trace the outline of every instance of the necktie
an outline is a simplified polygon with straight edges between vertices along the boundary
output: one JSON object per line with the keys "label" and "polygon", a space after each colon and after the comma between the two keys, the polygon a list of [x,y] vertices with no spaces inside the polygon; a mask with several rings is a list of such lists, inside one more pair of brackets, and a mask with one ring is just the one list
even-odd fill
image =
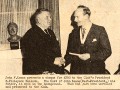
{"label": "necktie", "polygon": [[47,29],[44,30],[46,34],[49,34]]}
{"label": "necktie", "polygon": [[49,31],[46,29],[44,30],[48,36],[50,36]]}
{"label": "necktie", "polygon": [[87,29],[83,28],[81,30],[82,35],[82,39],[84,39],[85,34],[85,30]]}

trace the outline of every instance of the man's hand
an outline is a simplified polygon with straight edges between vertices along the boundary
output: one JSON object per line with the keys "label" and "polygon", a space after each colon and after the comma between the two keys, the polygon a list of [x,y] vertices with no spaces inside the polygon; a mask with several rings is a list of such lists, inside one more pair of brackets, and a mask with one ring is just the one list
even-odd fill
{"label": "man's hand", "polygon": [[90,58],[90,54],[88,53],[84,53],[86,54],[81,54],[79,58],[83,60],[88,60]]}
{"label": "man's hand", "polygon": [[84,61],[89,59],[90,58],[90,54],[89,53],[79,54],[73,53],[69,53],[69,54],[77,56],[82,60],[84,60]]}
{"label": "man's hand", "polygon": [[60,66],[61,66],[65,63],[65,59],[62,57],[56,57],[54,61],[54,64]]}

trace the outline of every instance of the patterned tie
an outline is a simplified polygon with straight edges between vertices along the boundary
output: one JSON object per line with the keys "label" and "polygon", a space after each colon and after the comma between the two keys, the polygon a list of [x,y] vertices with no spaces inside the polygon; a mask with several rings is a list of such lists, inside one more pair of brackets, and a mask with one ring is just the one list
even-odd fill
{"label": "patterned tie", "polygon": [[49,34],[47,29],[44,30],[46,34]]}
{"label": "patterned tie", "polygon": [[48,33],[50,32],[46,29],[44,30],[48,36],[52,36]]}
{"label": "patterned tie", "polygon": [[85,31],[86,29],[85,28],[81,28],[82,38],[83,40],[85,35]]}

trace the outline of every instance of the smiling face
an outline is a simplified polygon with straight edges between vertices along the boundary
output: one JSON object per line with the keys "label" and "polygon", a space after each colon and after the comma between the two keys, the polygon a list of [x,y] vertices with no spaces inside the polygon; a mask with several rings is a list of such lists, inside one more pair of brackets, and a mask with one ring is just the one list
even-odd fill
{"label": "smiling face", "polygon": [[37,17],[37,22],[45,29],[49,28],[51,25],[51,16],[49,12],[47,11],[42,11]]}
{"label": "smiling face", "polygon": [[18,29],[14,24],[12,24],[8,26],[8,33],[11,35],[9,36],[13,36],[17,35]]}
{"label": "smiling face", "polygon": [[82,26],[87,19],[87,14],[85,14],[82,8],[78,8],[78,10],[77,8],[74,14],[75,19],[74,20],[77,24],[78,26]]}

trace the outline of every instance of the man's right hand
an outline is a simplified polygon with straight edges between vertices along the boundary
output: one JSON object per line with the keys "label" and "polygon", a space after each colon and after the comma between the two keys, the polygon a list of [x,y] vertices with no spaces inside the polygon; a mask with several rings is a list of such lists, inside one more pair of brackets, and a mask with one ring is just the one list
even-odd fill
{"label": "man's right hand", "polygon": [[54,61],[54,64],[60,66],[61,66],[65,63],[65,59],[62,57],[56,57]]}

